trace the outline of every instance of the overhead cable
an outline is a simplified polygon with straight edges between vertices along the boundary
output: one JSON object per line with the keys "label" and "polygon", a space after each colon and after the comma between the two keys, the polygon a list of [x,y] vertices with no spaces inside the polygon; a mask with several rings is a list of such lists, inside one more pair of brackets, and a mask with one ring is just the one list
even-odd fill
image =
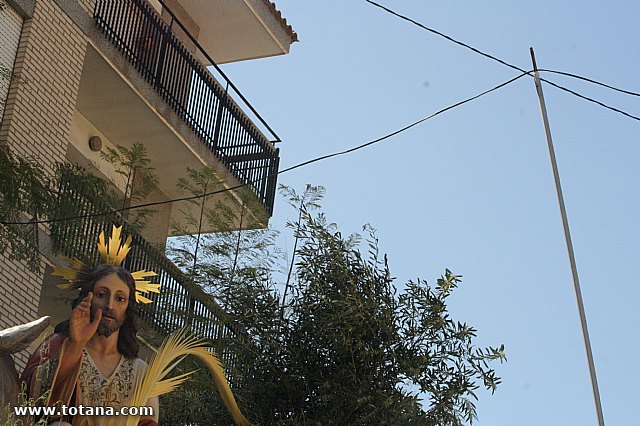
{"label": "overhead cable", "polygon": [[[503,65],[521,72],[526,72],[521,68],[508,62],[478,49],[441,32],[427,26],[413,19],[399,13],[372,0],[365,0],[366,2],[383,10],[401,19],[411,23],[423,29],[446,39],[447,40],[466,48],[482,56],[486,57]],[[640,117],[631,114],[584,95],[553,82],[546,79],[540,79],[543,81],[561,90],[585,100],[596,104],[600,106],[613,111],[635,120],[640,121]],[[606,84],[597,82],[597,84],[630,94],[637,95],[633,92],[629,92],[614,88]],[[596,83],[595,80],[583,78],[584,80]]]}
{"label": "overhead cable", "polygon": [[347,154],[366,147],[382,141],[412,128],[447,111],[472,101],[480,97],[497,90],[517,80],[526,75],[530,74],[533,71],[523,71],[523,73],[517,76],[479,94],[459,102],[451,105],[417,121],[393,132],[376,139],[357,146],[346,150],[319,157],[296,165],[283,170],[279,173],[284,173],[322,160],[341,155]]}
{"label": "overhead cable", "polygon": [[634,96],[640,97],[640,93],[618,88],[611,85],[600,82],[586,77],[571,73],[561,71],[546,69],[539,69],[538,72],[543,72],[552,73],[569,77],[581,80],[613,90],[622,93]]}
{"label": "overhead cable", "polygon": [[[295,165],[279,171],[278,175],[330,158],[351,153],[377,143],[381,142],[410,129],[445,112],[470,102],[506,86],[531,73],[533,71],[523,71],[521,74],[480,93],[439,110],[434,113],[404,127],[376,139],[346,150],[318,157]],[[66,221],[103,216],[126,211],[150,207],[184,201],[194,200],[238,189],[249,185],[254,182],[250,182],[231,187],[196,195],[161,201],[147,203],[105,211],[61,218],[20,222],[10,221],[0,221],[1,225],[27,225],[64,222]]]}

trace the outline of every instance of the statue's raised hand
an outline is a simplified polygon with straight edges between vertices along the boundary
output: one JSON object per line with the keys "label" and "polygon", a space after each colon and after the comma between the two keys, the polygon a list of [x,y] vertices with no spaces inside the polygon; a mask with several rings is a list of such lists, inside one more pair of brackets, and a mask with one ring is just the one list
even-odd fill
{"label": "statue's raised hand", "polygon": [[102,309],[95,310],[94,317],[92,322],[90,316],[91,301],[93,297],[93,293],[91,292],[73,309],[70,321],[70,338],[73,343],[86,344],[95,334],[102,317]]}

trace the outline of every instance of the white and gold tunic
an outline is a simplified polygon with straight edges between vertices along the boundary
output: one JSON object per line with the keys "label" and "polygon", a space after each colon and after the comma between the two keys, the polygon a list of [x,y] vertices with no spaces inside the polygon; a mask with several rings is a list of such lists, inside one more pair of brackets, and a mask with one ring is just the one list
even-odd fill
{"label": "white and gold tunic", "polygon": [[[146,372],[147,364],[140,358],[128,359],[123,356],[112,374],[108,377],[103,376],[98,369],[95,362],[87,350],[83,350],[80,368],[76,385],[76,406],[111,408],[117,412],[123,407],[129,407],[138,376],[142,375]],[[125,417],[119,416],[86,416],[76,415],[73,420],[73,425],[90,426],[99,426],[122,425]]]}

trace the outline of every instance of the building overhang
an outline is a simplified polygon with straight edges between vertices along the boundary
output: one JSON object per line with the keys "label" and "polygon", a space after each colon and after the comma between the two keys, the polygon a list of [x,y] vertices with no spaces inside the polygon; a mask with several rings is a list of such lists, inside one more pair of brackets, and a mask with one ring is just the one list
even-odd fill
{"label": "building overhang", "polygon": [[[272,1],[264,0],[179,0],[181,5],[187,12],[199,27],[198,42],[212,57],[219,64],[273,56],[287,54],[292,43],[298,41],[297,35]],[[200,57],[203,62],[208,62],[206,58]]]}

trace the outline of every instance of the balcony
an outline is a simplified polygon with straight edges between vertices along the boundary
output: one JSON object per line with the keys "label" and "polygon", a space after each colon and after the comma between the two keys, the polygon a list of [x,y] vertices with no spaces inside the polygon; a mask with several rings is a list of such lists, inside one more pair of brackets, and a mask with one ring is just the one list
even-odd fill
{"label": "balcony", "polygon": [[[236,211],[246,206],[250,215],[242,227],[265,228],[273,211],[280,151],[275,146],[279,138],[170,10],[164,4],[162,17],[147,0],[97,0],[94,11],[95,36],[91,37],[85,60],[76,107],[79,115],[77,129],[88,129],[77,138],[79,144],[95,134],[100,134],[113,145],[131,146],[135,140],[144,144],[160,176],[160,197],[145,201],[162,201],[187,195],[174,188],[178,178],[185,176],[187,167],[199,168],[205,165],[213,165],[225,189],[240,188],[208,199],[212,206],[221,201]],[[155,232],[166,237],[169,222],[185,225],[180,207],[164,213],[165,232]],[[88,165],[100,162],[96,153],[82,153]],[[212,65],[209,69],[199,58]],[[76,161],[76,157],[68,155],[69,159]]]}

